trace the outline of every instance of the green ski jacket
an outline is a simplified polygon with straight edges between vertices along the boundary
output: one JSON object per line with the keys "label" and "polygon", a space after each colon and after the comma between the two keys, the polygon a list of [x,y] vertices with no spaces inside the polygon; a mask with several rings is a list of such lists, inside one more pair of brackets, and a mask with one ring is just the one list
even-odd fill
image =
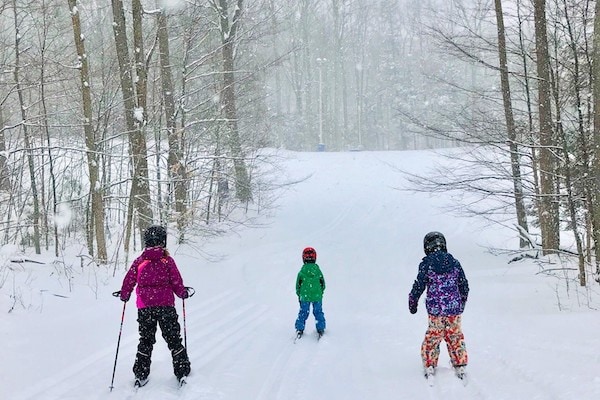
{"label": "green ski jacket", "polygon": [[300,301],[317,302],[322,301],[323,295],[325,288],[325,281],[322,273],[319,267],[316,263],[305,263],[302,267],[297,276],[296,285],[296,293]]}

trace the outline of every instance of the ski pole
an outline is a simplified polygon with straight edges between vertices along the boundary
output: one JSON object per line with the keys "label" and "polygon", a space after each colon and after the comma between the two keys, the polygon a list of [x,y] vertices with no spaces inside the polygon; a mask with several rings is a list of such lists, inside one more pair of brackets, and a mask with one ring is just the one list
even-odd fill
{"label": "ski pole", "polygon": [[[185,300],[186,299],[182,299],[182,309],[183,321],[184,341],[184,346],[187,352],[187,336],[186,321]],[[188,297],[192,297],[195,293],[195,290],[191,287],[185,287],[186,290],[188,294]]]}
{"label": "ski pole", "polygon": [[183,309],[182,313],[183,315],[184,341],[184,346],[187,352],[187,339],[186,320],[185,301],[185,299],[182,299],[183,306],[182,304]]}
{"label": "ski pole", "polygon": [[[112,376],[110,388],[111,393],[114,386],[114,381],[116,369],[118,355],[121,337],[124,319],[125,314],[126,302],[124,302],[123,307],[122,314],[118,339],[115,358]],[[117,292],[116,292],[112,295],[116,297],[121,293]]]}

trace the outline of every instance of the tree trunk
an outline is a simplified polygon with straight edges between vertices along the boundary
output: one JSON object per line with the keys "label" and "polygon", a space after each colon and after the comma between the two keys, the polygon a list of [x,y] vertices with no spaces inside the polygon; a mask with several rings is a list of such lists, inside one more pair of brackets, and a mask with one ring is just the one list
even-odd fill
{"label": "tree trunk", "polygon": [[5,128],[5,121],[4,121],[2,105],[0,105],[0,191],[10,191],[11,187],[10,176],[9,170],[7,164],[8,159],[5,152],[6,152]]}
{"label": "tree trunk", "polygon": [[[40,75],[39,83],[40,95],[40,101],[42,109],[43,127],[44,133],[46,138],[50,180],[49,182],[52,200],[51,204],[53,216],[57,214],[57,205],[58,201],[57,196],[57,183],[54,165],[54,156],[51,147],[50,129],[49,128],[50,123],[48,120],[49,116],[47,103],[46,88],[46,72],[45,68],[47,64],[45,56],[47,47],[46,42],[48,35],[48,20],[49,16],[44,3],[42,6],[44,10],[42,29],[44,30],[41,37],[42,43],[40,47],[41,52]],[[55,222],[53,225],[54,245],[54,253],[57,258],[59,255],[59,242],[58,227]],[[44,217],[44,226],[46,242],[46,251],[49,247],[48,235],[50,234],[48,213],[46,210]],[[48,208],[50,207],[49,200],[47,203],[42,197],[42,204],[48,204]]]}
{"label": "tree trunk", "polygon": [[140,124],[143,128],[146,124],[147,118],[147,71],[144,48],[143,31],[142,21],[143,17],[143,8],[140,0],[132,0],[133,44],[134,48],[135,68],[136,73],[135,82],[137,101],[138,114],[141,119]]}
{"label": "tree trunk", "polygon": [[[148,174],[146,139],[142,131],[143,117],[136,105],[136,97],[134,89],[125,22],[125,18],[122,0],[111,0],[114,21],[113,30],[119,67],[121,88],[125,111],[125,117],[129,140],[130,154],[133,165],[130,199],[133,205],[130,209],[131,213],[137,212],[139,234],[141,239],[145,228],[149,226],[153,220],[150,198]],[[125,251],[128,252],[131,232],[132,219],[130,214],[128,218],[124,243]]]}
{"label": "tree trunk", "polygon": [[[523,232],[528,232],[528,227],[526,211],[524,201],[519,152],[517,137],[513,113],[508,68],[506,42],[505,35],[504,20],[501,0],[495,0],[495,8],[497,24],[498,42],[498,48],[500,67],[500,74],[504,109],[509,145],[513,186],[514,190],[515,204],[518,225]],[[520,234],[520,248],[526,248],[529,242]]]}
{"label": "tree trunk", "polygon": [[593,188],[594,195],[593,200],[594,215],[593,216],[593,233],[595,246],[596,272],[597,278],[600,284],[600,247],[600,1],[597,1],[595,9],[593,49],[593,89],[594,113],[593,117],[594,131],[593,137],[595,154],[593,162],[593,169],[595,178]]}
{"label": "tree trunk", "polygon": [[24,99],[23,90],[20,81],[20,41],[21,37],[16,0],[13,0],[12,4],[13,6],[15,29],[15,57],[13,73],[16,91],[18,96],[20,109],[25,148],[27,156],[28,167],[33,200],[33,205],[32,222],[34,234],[33,239],[36,254],[41,254],[39,221],[40,219],[40,209],[38,191],[36,180],[36,174],[35,163],[30,135],[27,124],[27,113],[26,115],[27,106]]}
{"label": "tree trunk", "polygon": [[[96,244],[98,252],[97,256],[99,261],[103,263],[108,260],[106,245],[104,225],[104,215],[103,193],[102,186],[100,182],[98,149],[94,130],[92,126],[93,114],[88,59],[85,49],[84,36],[82,35],[80,18],[77,6],[77,0],[68,0],[69,6],[71,11],[74,39],[78,57],[80,74],[83,112],[83,127],[85,138],[90,190],[91,204],[91,215],[92,235],[96,240]],[[93,247],[90,250],[90,254],[94,254]]]}
{"label": "tree trunk", "polygon": [[[563,0],[564,16],[568,31],[570,48],[572,52],[573,62],[573,92],[578,124],[578,139],[581,144],[579,147],[581,154],[585,176],[589,175],[588,166],[589,166],[588,147],[584,124],[583,109],[583,105],[581,99],[581,86],[580,66],[577,42],[574,33],[568,7],[566,0]],[[565,175],[568,198],[568,205],[571,218],[571,228],[574,234],[578,254],[579,268],[579,278],[580,286],[586,286],[586,279],[585,262],[583,244],[579,231],[577,220],[577,211],[575,201],[575,197],[573,193],[572,164],[571,158],[569,157],[567,136],[562,128],[561,123],[559,133],[562,141],[565,164]],[[560,98],[559,93],[560,87],[556,81],[555,100],[558,109]],[[588,198],[592,195],[588,185],[584,183],[584,191]],[[561,122],[562,118],[559,114],[557,120]],[[594,213],[593,208],[589,213]]]}
{"label": "tree trunk", "polygon": [[237,0],[235,11],[231,21],[229,16],[228,9],[227,0],[219,0],[219,4],[215,5],[218,12],[222,37],[223,79],[223,90],[222,99],[228,130],[228,144],[234,161],[236,196],[242,202],[248,202],[251,198],[251,194],[250,181],[245,161],[245,158],[241,143],[238,126],[236,105],[234,47],[237,28],[242,13],[243,0]]}
{"label": "tree trunk", "polygon": [[158,35],[161,71],[162,95],[163,95],[169,148],[168,163],[170,179],[174,186],[175,207],[180,244],[184,238],[184,230],[186,223],[187,179],[186,169],[182,161],[183,157],[182,151],[183,145],[182,130],[177,130],[176,123],[176,110],[174,96],[174,88],[171,67],[168,28],[168,19],[164,7],[158,18]]}
{"label": "tree trunk", "polygon": [[540,134],[539,138],[540,146],[539,165],[540,187],[540,206],[538,211],[539,215],[543,249],[545,254],[556,252],[560,246],[559,235],[559,226],[556,175],[556,163],[554,153],[557,149],[553,128],[551,104],[551,89],[550,82],[548,41],[546,27],[545,0],[534,0],[534,14],[538,84],[539,120]]}

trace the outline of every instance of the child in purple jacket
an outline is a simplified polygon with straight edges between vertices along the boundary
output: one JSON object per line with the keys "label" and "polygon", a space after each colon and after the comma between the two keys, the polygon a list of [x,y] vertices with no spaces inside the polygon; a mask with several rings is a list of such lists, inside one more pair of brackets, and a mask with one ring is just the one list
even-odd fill
{"label": "child in purple jacket", "polygon": [[428,314],[428,327],[421,348],[421,354],[426,377],[433,375],[437,365],[440,351],[439,347],[442,340],[446,342],[451,361],[457,376],[463,380],[468,359],[464,338],[461,327],[461,317],[467,300],[469,289],[467,278],[459,262],[447,251],[445,237],[439,232],[429,232],[424,239],[424,250],[426,255],[420,263],[418,274],[409,296],[409,311],[414,315],[417,311],[418,300],[427,288],[426,307]]}
{"label": "child in purple jacket", "polygon": [[150,226],[144,233],[145,250],[132,264],[124,279],[119,295],[122,301],[127,302],[136,284],[139,331],[140,338],[133,370],[135,377],[135,386],[140,387],[147,383],[150,370],[152,352],[158,323],[160,326],[162,334],[172,355],[174,373],[181,383],[190,373],[190,362],[180,334],[180,327],[176,310],[174,294],[183,299],[189,297],[188,288],[184,287],[181,275],[174,261],[166,249],[166,229],[161,226]]}

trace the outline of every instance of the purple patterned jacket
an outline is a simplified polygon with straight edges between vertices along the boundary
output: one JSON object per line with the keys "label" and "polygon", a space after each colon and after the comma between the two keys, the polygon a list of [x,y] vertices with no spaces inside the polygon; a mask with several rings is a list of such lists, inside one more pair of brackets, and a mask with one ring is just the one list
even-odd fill
{"label": "purple patterned jacket", "polygon": [[145,249],[142,253],[132,264],[123,281],[121,292],[121,299],[124,300],[128,299],[137,283],[136,293],[137,297],[136,304],[138,308],[143,308],[157,306],[175,306],[174,292],[181,299],[186,291],[180,274],[173,258],[165,254],[165,250],[161,247],[153,247]]}
{"label": "purple patterned jacket", "polygon": [[426,307],[428,314],[436,316],[449,316],[462,314],[468,297],[469,288],[467,279],[463,270],[459,262],[450,253],[440,250],[427,255],[423,258],[419,266],[418,274],[411,291],[409,295],[409,308],[416,312],[418,301],[423,292],[427,289],[426,300]]}

